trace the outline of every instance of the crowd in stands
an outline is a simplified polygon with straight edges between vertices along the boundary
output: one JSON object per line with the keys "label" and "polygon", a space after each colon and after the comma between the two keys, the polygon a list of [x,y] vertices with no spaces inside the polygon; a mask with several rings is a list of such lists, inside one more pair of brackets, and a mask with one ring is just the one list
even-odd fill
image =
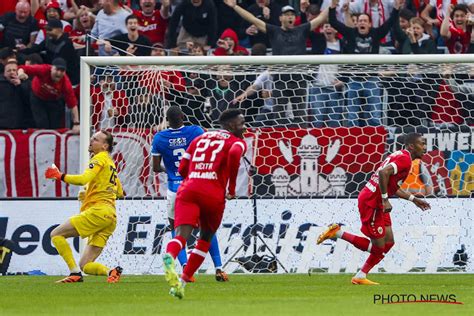
{"label": "crowd in stands", "polygon": [[[70,128],[75,132],[79,131],[79,98],[80,55],[119,56],[213,55],[220,56],[240,55],[365,54],[432,54],[437,53],[462,54],[474,52],[472,31],[474,0],[303,0],[297,1],[279,0],[1,0],[0,8],[0,129],[37,128]],[[149,77],[114,69],[93,75],[91,91],[96,127],[111,127],[117,124],[131,125],[146,122],[145,127],[154,127],[165,103],[180,105],[193,123],[212,127],[222,111],[230,107],[243,107],[253,126],[337,127],[349,126],[465,124],[473,125],[474,110],[472,93],[474,85],[469,74],[458,75],[453,69],[427,75],[349,74],[338,71],[337,65],[320,66],[317,75],[263,72],[253,75],[205,75],[191,72],[165,71]]]}

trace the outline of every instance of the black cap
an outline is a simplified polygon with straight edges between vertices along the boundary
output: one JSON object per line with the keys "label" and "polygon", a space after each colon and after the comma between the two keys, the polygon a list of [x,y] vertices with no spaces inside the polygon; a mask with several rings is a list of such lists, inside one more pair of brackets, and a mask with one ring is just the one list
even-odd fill
{"label": "black cap", "polygon": [[48,22],[47,27],[48,29],[61,28],[62,30],[63,26],[60,20],[56,19],[51,19]]}
{"label": "black cap", "polygon": [[53,60],[52,65],[56,67],[56,68],[61,70],[65,70],[67,69],[67,65],[65,60],[62,58],[58,57]]}
{"label": "black cap", "polygon": [[291,12],[296,13],[296,10],[292,7],[293,6],[288,5],[284,6],[281,10],[281,14],[286,14],[284,13]]}

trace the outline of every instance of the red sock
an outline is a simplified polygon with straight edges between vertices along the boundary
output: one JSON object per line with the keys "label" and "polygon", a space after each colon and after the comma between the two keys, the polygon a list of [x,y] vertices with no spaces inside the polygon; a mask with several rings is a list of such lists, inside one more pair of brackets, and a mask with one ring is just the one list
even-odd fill
{"label": "red sock", "polygon": [[372,245],[371,250],[371,252],[368,258],[364,264],[361,270],[363,272],[367,274],[371,269],[381,261],[384,257],[384,248],[378,247],[374,245]]}
{"label": "red sock", "polygon": [[394,242],[386,242],[385,244],[384,253],[387,254],[394,245]]}
{"label": "red sock", "polygon": [[170,254],[173,258],[176,258],[180,251],[184,248],[186,244],[186,240],[181,236],[178,235],[168,242],[166,249],[166,253]]}
{"label": "red sock", "polygon": [[187,263],[185,267],[182,275],[182,279],[187,282],[194,274],[203,262],[208,252],[210,247],[210,243],[203,240],[199,239],[196,246],[192,251],[190,255]]}
{"label": "red sock", "polygon": [[347,232],[343,232],[341,238],[352,244],[357,248],[363,251],[367,251],[370,244],[370,240],[366,238],[357,236]]}

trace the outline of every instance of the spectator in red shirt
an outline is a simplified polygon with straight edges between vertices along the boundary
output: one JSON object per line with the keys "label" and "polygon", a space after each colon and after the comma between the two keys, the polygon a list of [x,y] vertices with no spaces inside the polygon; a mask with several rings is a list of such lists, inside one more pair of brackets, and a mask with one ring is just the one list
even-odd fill
{"label": "spectator in red shirt", "polygon": [[163,44],[168,24],[169,12],[170,4],[170,0],[162,0],[160,10],[155,10],[155,0],[140,0],[140,6],[141,10],[133,10],[133,14],[138,17],[139,25],[139,33],[144,36],[148,38],[152,44],[160,43]]}
{"label": "spectator in red shirt", "polygon": [[463,54],[468,52],[471,40],[472,25],[468,25],[468,17],[469,9],[467,5],[463,4],[458,4],[454,6],[450,5],[448,8],[443,20],[440,30],[440,35],[444,38],[450,54]]}
{"label": "spectator in red shirt", "polygon": [[248,51],[243,47],[238,44],[238,37],[235,31],[229,28],[222,33],[217,43],[218,49],[217,47],[213,54],[217,56],[245,55],[248,55]]}
{"label": "spectator in red shirt", "polygon": [[51,65],[47,64],[27,66],[21,66],[17,73],[20,79],[27,79],[28,75],[35,76],[32,82],[30,100],[31,108],[37,128],[46,128],[55,129],[64,127],[64,113],[63,98],[68,108],[71,110],[73,125],[72,131],[79,134],[79,125],[78,102],[75,96],[70,80],[66,73],[66,63],[64,59],[60,58],[56,58]]}
{"label": "spectator in red shirt", "polygon": [[75,18],[75,12],[77,11],[78,5],[75,5],[74,1],[70,0],[29,0],[31,4],[31,15],[35,17],[40,23],[48,24],[45,21],[41,22],[41,20],[46,20],[46,14],[47,8],[50,3],[55,2],[59,5],[56,6],[61,10],[61,18],[64,18],[66,20],[70,20]]}
{"label": "spectator in red shirt", "polygon": [[63,32],[68,34],[72,31],[72,27],[70,23],[66,21],[62,20],[63,14],[59,3],[55,1],[51,1],[47,6],[45,11],[46,15],[45,19],[38,20],[38,25],[40,29],[35,41],[35,44],[40,44],[46,37],[46,28],[49,20],[55,19],[60,21],[62,25]]}

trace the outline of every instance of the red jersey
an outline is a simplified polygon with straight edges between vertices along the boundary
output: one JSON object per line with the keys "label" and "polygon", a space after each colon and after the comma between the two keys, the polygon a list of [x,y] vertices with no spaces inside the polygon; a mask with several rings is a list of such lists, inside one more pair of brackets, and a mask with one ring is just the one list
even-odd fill
{"label": "red jersey", "polygon": [[46,27],[47,23],[46,17],[44,12],[40,9],[38,9],[33,17],[37,20],[38,26],[40,29],[44,29]]}
{"label": "red jersey", "polygon": [[16,0],[3,0],[1,1],[0,2],[0,16],[1,16],[8,12],[15,12],[15,8],[18,1]]}
{"label": "red jersey", "polygon": [[168,20],[163,18],[159,10],[154,10],[152,15],[148,16],[144,15],[143,11],[139,10],[134,10],[133,13],[138,17],[139,29],[139,34],[146,36],[152,44],[159,43],[164,43],[165,34],[168,24]]}
{"label": "red jersey", "polygon": [[401,150],[393,153],[386,158],[379,167],[376,172],[373,173],[370,179],[359,195],[359,197],[364,199],[365,204],[375,208],[381,206],[382,201],[379,183],[379,171],[388,165],[392,165],[394,172],[389,178],[387,189],[388,196],[393,196],[403,183],[410,172],[412,160],[410,153],[406,150]]}
{"label": "red jersey", "polygon": [[223,130],[206,132],[192,141],[187,151],[183,156],[178,171],[184,179],[178,190],[187,190],[204,192],[215,197],[225,197],[226,188],[229,194],[235,195],[236,180],[241,158],[245,153],[247,148],[245,142],[228,131]]}
{"label": "red jersey", "polygon": [[472,26],[467,26],[466,31],[462,30],[463,29],[458,29],[451,25],[449,31],[450,29],[451,37],[446,42],[446,46],[447,46],[450,54],[464,54],[468,52],[471,40]]}
{"label": "red jersey", "polygon": [[41,64],[39,65],[34,65],[28,66],[26,65],[18,67],[24,70],[25,73],[30,76],[34,76],[31,86],[33,94],[42,100],[49,101],[58,100],[63,97],[64,97],[66,104],[70,109],[78,105],[72,86],[67,74],[58,82],[54,82],[51,77],[51,71],[52,65],[46,64]]}

